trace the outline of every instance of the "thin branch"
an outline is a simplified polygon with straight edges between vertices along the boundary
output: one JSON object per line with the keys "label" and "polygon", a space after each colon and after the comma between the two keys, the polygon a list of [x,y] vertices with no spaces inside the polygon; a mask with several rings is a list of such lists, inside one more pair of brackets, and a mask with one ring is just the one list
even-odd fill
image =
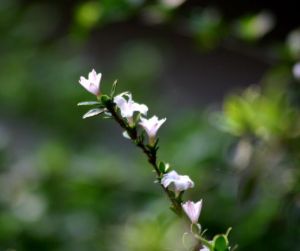
{"label": "thin branch", "polygon": [[[160,180],[163,173],[159,170],[157,163],[157,153],[156,149],[152,148],[149,149],[139,137],[138,139],[138,134],[136,128],[137,127],[131,127],[127,125],[124,121],[118,114],[115,109],[115,105],[112,100],[110,100],[104,103],[107,109],[115,120],[128,134],[133,142],[135,142],[135,145],[140,148],[147,157],[150,164],[153,168],[156,173],[157,179]],[[169,189],[165,187],[160,183],[160,185],[164,191],[167,195],[172,204],[174,212],[179,216],[183,215],[182,214],[182,210],[180,202],[175,198],[173,193]]]}

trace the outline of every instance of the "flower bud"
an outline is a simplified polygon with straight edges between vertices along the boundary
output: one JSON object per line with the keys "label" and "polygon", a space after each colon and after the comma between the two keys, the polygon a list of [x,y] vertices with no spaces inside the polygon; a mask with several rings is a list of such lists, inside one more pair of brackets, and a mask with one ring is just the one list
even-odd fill
{"label": "flower bud", "polygon": [[101,95],[100,99],[102,104],[105,105],[109,102],[111,101],[110,97],[106,95]]}
{"label": "flower bud", "polygon": [[156,136],[157,132],[160,127],[166,120],[166,118],[160,120],[159,121],[157,116],[153,116],[153,117],[149,119],[143,118],[141,118],[141,122],[139,123],[145,130],[149,138],[149,145],[154,145],[155,143]]}
{"label": "flower bud", "polygon": [[93,69],[89,74],[87,79],[82,76],[80,78],[79,82],[86,90],[95,95],[98,96],[100,95],[100,83],[102,75],[101,73],[97,74],[95,70]]}
{"label": "flower bud", "polygon": [[201,211],[202,207],[202,200],[201,200],[196,203],[192,202],[193,201],[188,201],[184,203],[182,203],[182,207],[186,214],[189,218],[193,224],[197,224]]}

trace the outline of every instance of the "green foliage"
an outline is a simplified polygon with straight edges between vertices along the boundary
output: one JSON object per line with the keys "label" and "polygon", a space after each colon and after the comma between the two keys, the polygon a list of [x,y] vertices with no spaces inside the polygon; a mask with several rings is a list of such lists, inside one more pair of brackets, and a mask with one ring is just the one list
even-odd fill
{"label": "green foliage", "polygon": [[169,163],[160,162],[159,165],[159,169],[163,174],[168,172],[170,168],[170,167]]}
{"label": "green foliage", "polygon": [[256,41],[267,34],[269,32],[274,28],[275,22],[274,17],[271,13],[264,11],[261,12],[256,14],[244,16],[237,21],[234,28],[237,35],[239,37],[247,41]]}
{"label": "green foliage", "polygon": [[84,28],[88,29],[93,27],[100,21],[102,14],[103,9],[102,11],[101,5],[99,1],[87,1],[89,2],[82,3],[77,9],[75,15],[76,22],[83,28]]}
{"label": "green foliage", "polygon": [[216,251],[228,251],[230,250],[228,244],[229,246],[229,243],[226,236],[224,235],[218,235],[214,237],[213,242],[213,250]]}
{"label": "green foliage", "polygon": [[[161,73],[164,69],[164,58],[169,50],[163,50],[148,37],[124,43],[112,56],[118,60],[95,63],[98,54],[93,50],[87,60],[85,51],[89,50],[90,43],[84,43],[96,29],[112,22],[120,22],[130,17],[134,21],[142,19],[149,24],[164,23],[164,29],[173,29],[197,40],[203,49],[213,49],[227,38],[233,39],[237,37],[247,41],[258,41],[272,29],[273,24],[265,29],[256,29],[260,19],[260,13],[233,21],[234,34],[230,33],[232,24],[226,20],[221,10],[209,8],[191,13],[181,12],[177,9],[141,1],[86,1],[65,7],[62,1],[32,1],[28,3],[12,0],[5,0],[0,2],[0,115],[0,250],[125,250],[182,250],[182,223],[175,222],[169,211],[160,213],[169,204],[164,200],[156,200],[161,197],[156,185],[148,182],[152,177],[144,160],[126,140],[119,140],[121,131],[108,124],[79,119],[87,107],[75,107],[77,100],[88,100],[78,83],[78,77],[89,70],[94,63],[108,72],[107,67],[112,65],[107,78],[116,77],[123,80],[120,89],[128,88],[132,90],[149,105],[154,105],[168,115],[168,130],[163,131],[161,138],[160,158],[169,160],[181,172],[189,173],[196,184],[196,188],[187,195],[193,198],[203,197],[204,206],[200,221],[203,228],[208,228],[207,236],[214,240],[216,250],[226,250],[226,239],[223,234],[213,238],[210,233],[222,233],[227,226],[235,226],[229,243],[238,243],[241,250],[297,250],[300,236],[299,205],[300,178],[299,107],[299,86],[291,74],[291,67],[299,58],[299,29],[292,30],[284,42],[267,48],[280,61],[280,65],[268,73],[267,84],[261,87],[252,87],[239,94],[230,94],[225,100],[222,113],[217,120],[211,112],[199,111],[199,107],[188,109],[183,105],[168,107],[169,100],[163,97],[166,92],[177,91],[164,88],[155,83],[161,81]],[[87,101],[78,105],[99,109],[100,103]],[[167,162],[160,165],[160,172],[167,172]],[[83,34],[82,44],[73,36]],[[178,71],[184,69],[185,65],[178,65]],[[103,85],[110,86],[106,78]],[[150,30],[160,28],[153,25]]]}
{"label": "green foliage", "polygon": [[215,9],[211,8],[207,8],[199,12],[195,13],[190,20],[190,26],[193,33],[197,42],[200,46],[200,48],[205,49],[211,49],[216,47],[224,37],[227,34],[228,30],[225,23],[222,18],[221,14]]}
{"label": "green foliage", "polygon": [[278,138],[290,138],[298,136],[299,128],[299,112],[291,106],[290,106],[287,95],[280,90],[276,90],[266,94],[261,92],[258,88],[253,88],[251,87],[240,96],[231,96],[224,102],[224,117],[221,122],[224,129],[235,135],[242,136],[247,134],[256,136],[263,139]]}

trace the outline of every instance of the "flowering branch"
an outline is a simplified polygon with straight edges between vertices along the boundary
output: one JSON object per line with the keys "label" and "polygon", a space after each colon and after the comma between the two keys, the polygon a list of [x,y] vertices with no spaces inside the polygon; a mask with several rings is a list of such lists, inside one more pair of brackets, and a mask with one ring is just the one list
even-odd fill
{"label": "flowering branch", "polygon": [[[163,173],[159,168],[157,161],[157,152],[158,148],[157,146],[158,140],[152,145],[145,145],[144,143],[143,136],[138,136],[137,127],[135,126],[131,127],[121,118],[117,112],[116,105],[112,99],[108,96],[104,95],[101,97],[101,101],[107,110],[115,120],[126,132],[130,138],[135,144],[136,146],[140,148],[147,157],[149,162],[155,171],[157,180],[160,181],[162,177]],[[181,200],[175,198],[174,193],[167,188],[160,184],[165,193],[166,193],[172,204],[172,209],[179,217],[182,213]]]}
{"label": "flowering branch", "polygon": [[[132,96],[128,91],[115,96],[116,84],[115,80],[110,95],[102,94],[100,90],[101,73],[97,74],[93,69],[89,74],[88,80],[81,76],[79,83],[88,91],[97,97],[97,101],[92,101],[82,102],[77,105],[97,106],[89,111],[82,118],[86,118],[102,114],[107,118],[111,118],[115,120],[124,131],[123,136],[131,140],[146,156],[156,175],[156,182],[159,183],[171,202],[171,209],[180,217],[184,214],[191,223],[191,230],[190,232],[198,242],[197,246],[193,249],[198,251],[200,244],[201,249],[199,251],[227,251],[232,250],[229,245],[228,238],[229,231],[225,234],[217,235],[210,241],[203,237],[204,232],[201,232],[201,225],[198,223],[202,207],[202,200],[195,203],[191,201],[183,202],[182,197],[186,190],[194,187],[194,182],[186,175],[180,175],[174,170],[171,171],[169,163],[159,162],[157,161],[158,142],[157,133],[161,125],[165,123],[166,118],[159,120],[156,115],[148,119],[145,117],[148,111],[148,107],[143,104],[139,104],[133,101]],[[149,138],[145,139],[145,132]]]}
{"label": "flowering branch", "polygon": [[[144,142],[143,136],[138,136],[137,126],[130,126],[121,118],[117,112],[116,105],[110,97],[106,96],[102,96],[101,99],[102,103],[110,114],[115,120],[126,132],[130,138],[135,144],[136,146],[140,148],[147,157],[149,162],[155,171],[157,180],[160,181],[162,177],[163,173],[159,168],[157,161],[157,152],[158,148],[157,146],[158,140],[152,145],[146,145]],[[174,193],[160,183],[161,186],[165,193],[166,193],[172,204],[172,208],[175,213],[180,216],[182,214],[181,201],[179,198],[175,198]]]}

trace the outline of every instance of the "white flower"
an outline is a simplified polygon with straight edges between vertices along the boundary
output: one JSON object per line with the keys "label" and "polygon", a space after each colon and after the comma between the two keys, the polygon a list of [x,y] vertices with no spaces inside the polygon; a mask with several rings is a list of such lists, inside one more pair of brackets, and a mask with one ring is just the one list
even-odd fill
{"label": "white flower", "polygon": [[172,184],[173,182],[175,193],[178,196],[180,192],[194,187],[194,182],[186,175],[180,175],[175,171],[171,171],[171,172],[164,174],[162,180],[161,178],[161,183],[165,188]]}
{"label": "white flower", "polygon": [[296,63],[293,67],[293,74],[296,79],[300,80],[300,62]]}
{"label": "white flower", "polygon": [[193,224],[197,224],[201,211],[202,207],[202,200],[199,201],[195,203],[192,201],[188,201],[184,203],[182,203],[182,207],[186,214],[189,218]]}
{"label": "white flower", "polygon": [[79,82],[86,90],[93,94],[97,96],[100,94],[100,83],[102,75],[101,73],[97,74],[97,72],[93,69],[89,74],[87,80],[85,77],[81,76]]}
{"label": "white flower", "polygon": [[198,251],[210,251],[210,249],[208,247],[204,246]]}
{"label": "white flower", "polygon": [[[121,112],[121,115],[122,117],[127,119],[130,124],[134,123],[133,122],[132,120],[134,113],[135,112],[139,112],[144,115],[146,115],[148,110],[148,108],[146,105],[137,103],[132,100],[132,95],[128,92],[124,92],[114,97],[114,101],[119,108]],[[129,99],[125,99],[124,97],[125,96]]]}
{"label": "white flower", "polygon": [[166,117],[160,120],[159,121],[157,116],[153,116],[153,117],[149,119],[143,118],[141,118],[141,122],[139,123],[145,130],[149,138],[149,144],[152,145],[154,144],[156,135],[158,130],[162,124],[166,121]]}

